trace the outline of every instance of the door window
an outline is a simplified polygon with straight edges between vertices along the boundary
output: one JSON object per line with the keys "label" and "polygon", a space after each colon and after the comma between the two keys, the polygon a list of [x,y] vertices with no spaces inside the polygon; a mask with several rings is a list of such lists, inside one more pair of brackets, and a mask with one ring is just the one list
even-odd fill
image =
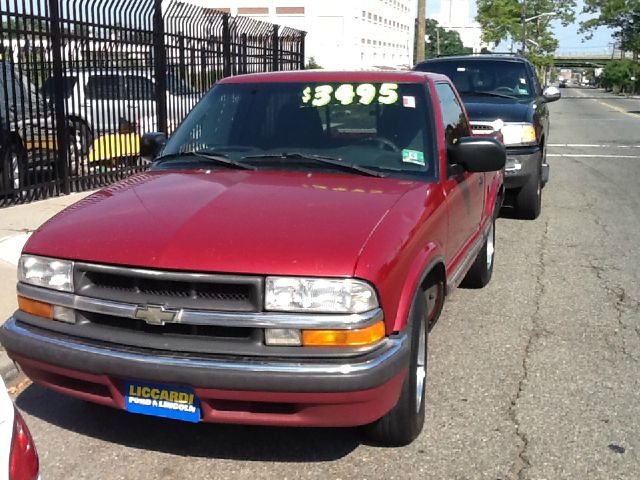
{"label": "door window", "polygon": [[469,128],[465,114],[463,109],[451,86],[447,83],[437,83],[436,87],[439,97],[446,142],[448,146],[457,144],[461,138],[469,135]]}
{"label": "door window", "polygon": [[140,76],[127,76],[125,78],[127,97],[132,100],[155,100],[155,85],[150,79]]}
{"label": "door window", "polygon": [[93,76],[89,77],[86,87],[86,98],[93,100],[125,100],[126,98],[124,77],[116,75],[103,75],[99,76]]}

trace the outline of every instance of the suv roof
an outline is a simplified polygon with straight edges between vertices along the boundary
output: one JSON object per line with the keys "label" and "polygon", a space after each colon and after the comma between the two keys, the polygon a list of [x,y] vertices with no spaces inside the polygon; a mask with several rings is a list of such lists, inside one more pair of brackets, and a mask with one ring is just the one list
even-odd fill
{"label": "suv roof", "polygon": [[505,53],[500,54],[496,53],[490,54],[477,54],[465,55],[443,56],[425,60],[418,63],[423,63],[435,61],[457,61],[462,60],[501,61],[509,62],[530,63],[527,59],[518,55]]}

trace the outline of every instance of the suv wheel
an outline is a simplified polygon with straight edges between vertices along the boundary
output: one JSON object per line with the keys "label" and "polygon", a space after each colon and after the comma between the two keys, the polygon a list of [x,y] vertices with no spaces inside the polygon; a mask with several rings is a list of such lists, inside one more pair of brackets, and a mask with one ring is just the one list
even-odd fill
{"label": "suv wheel", "polygon": [[0,179],[1,183],[0,192],[5,195],[18,195],[25,182],[24,164],[22,150],[19,146],[12,144],[7,146],[2,159],[2,167]]}
{"label": "suv wheel", "polygon": [[[434,323],[438,319],[428,317],[439,315],[442,305],[442,298],[433,298],[437,295],[428,295],[421,289],[416,293],[410,313],[410,324],[406,327],[410,329],[411,354],[408,372],[404,380],[398,403],[384,416],[366,427],[368,435],[378,444],[386,446],[400,446],[409,444],[419,435],[423,427],[425,415],[425,401],[428,342],[428,335],[429,325]],[[445,292],[440,281],[433,279],[427,282],[426,292]]]}
{"label": "suv wheel", "polygon": [[540,165],[539,164],[536,173],[530,176],[526,184],[517,192],[515,200],[515,208],[518,217],[522,219],[534,220],[539,216],[541,209],[542,186],[541,171]]}
{"label": "suv wheel", "polygon": [[494,265],[495,247],[495,214],[492,219],[487,237],[483,245],[474,262],[461,283],[461,288],[482,288],[488,284],[491,279]]}
{"label": "suv wheel", "polygon": [[69,121],[69,135],[68,142],[69,154],[72,159],[82,160],[82,158],[88,154],[92,145],[93,139],[91,131],[88,125],[84,121],[73,119]]}

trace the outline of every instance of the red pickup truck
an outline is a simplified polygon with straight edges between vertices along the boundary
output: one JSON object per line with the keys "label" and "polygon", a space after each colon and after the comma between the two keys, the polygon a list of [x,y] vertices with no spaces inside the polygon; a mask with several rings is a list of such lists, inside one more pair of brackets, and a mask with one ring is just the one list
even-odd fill
{"label": "red pickup truck", "polygon": [[419,72],[342,72],[304,71],[239,76],[220,81],[193,110],[167,142],[161,134],[148,134],[142,139],[141,154],[154,160],[148,170],[93,194],[49,220],[29,239],[19,263],[18,309],[0,331],[1,344],[31,379],[62,393],[133,412],[191,421],[300,426],[365,426],[374,439],[389,446],[410,443],[420,432],[424,421],[428,331],[440,314],[446,295],[461,282],[477,289],[491,280],[495,240],[494,227],[503,192],[504,145],[493,139],[472,136],[462,103],[447,77]]}

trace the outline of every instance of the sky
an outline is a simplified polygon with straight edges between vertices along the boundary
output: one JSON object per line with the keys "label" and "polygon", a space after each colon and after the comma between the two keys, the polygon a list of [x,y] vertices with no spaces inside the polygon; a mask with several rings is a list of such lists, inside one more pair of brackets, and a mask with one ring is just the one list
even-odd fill
{"label": "sky", "polygon": [[[582,11],[583,3],[581,0],[577,0],[576,13],[576,22],[564,28],[559,22],[552,22],[552,26],[555,34],[559,41],[558,53],[610,53],[612,40],[611,31],[605,28],[600,28],[596,30],[591,40],[585,40],[584,35],[578,34],[579,22],[589,18],[586,16],[578,13]],[[440,0],[427,0],[427,14],[439,12],[440,7]],[[476,14],[476,0],[469,0],[472,20]],[[503,42],[498,48],[508,49],[509,45]]]}

